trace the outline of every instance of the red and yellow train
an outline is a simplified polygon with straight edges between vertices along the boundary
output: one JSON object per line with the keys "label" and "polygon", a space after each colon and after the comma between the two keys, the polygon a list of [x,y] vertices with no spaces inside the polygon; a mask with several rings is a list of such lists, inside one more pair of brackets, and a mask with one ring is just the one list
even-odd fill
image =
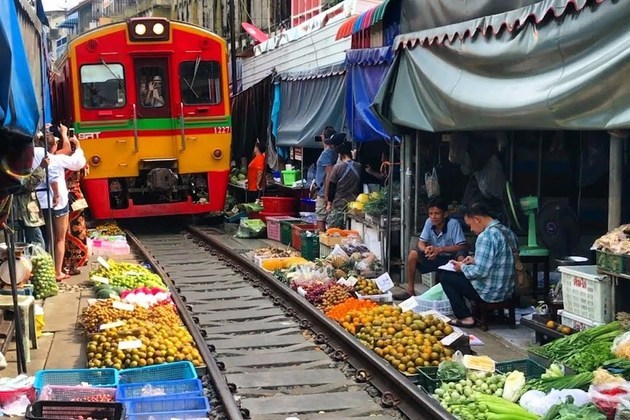
{"label": "red and yellow train", "polygon": [[90,168],[82,186],[94,219],[110,219],[184,214],[199,214],[223,210],[229,174],[231,135],[231,121],[227,66],[227,46],[223,39],[201,27],[160,18],[134,18],[127,21],[99,27],[72,40],[57,66],[59,74],[52,83],[55,118],[70,123],[84,150]]}

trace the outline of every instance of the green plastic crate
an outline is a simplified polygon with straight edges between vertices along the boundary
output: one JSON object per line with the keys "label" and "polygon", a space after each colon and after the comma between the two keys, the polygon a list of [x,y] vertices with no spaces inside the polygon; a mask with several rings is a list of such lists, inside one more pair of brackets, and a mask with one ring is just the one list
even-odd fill
{"label": "green plastic crate", "polygon": [[514,371],[514,370],[522,372],[525,374],[526,379],[538,378],[545,373],[546,369],[542,366],[534,361],[530,359],[522,359],[518,360],[499,362],[496,363],[496,371],[499,373],[508,373]]}
{"label": "green plastic crate", "polygon": [[291,245],[292,237],[292,224],[304,224],[305,222],[300,219],[294,219],[296,220],[280,221],[280,242],[285,245]]}
{"label": "green plastic crate", "polygon": [[315,259],[319,258],[320,250],[319,238],[318,234],[311,236],[307,235],[305,232],[301,234],[301,249],[300,249],[302,257],[310,261],[314,261]]}
{"label": "green plastic crate", "polygon": [[602,270],[614,273],[623,273],[625,266],[624,256],[597,250],[596,253],[596,263],[598,267]]}

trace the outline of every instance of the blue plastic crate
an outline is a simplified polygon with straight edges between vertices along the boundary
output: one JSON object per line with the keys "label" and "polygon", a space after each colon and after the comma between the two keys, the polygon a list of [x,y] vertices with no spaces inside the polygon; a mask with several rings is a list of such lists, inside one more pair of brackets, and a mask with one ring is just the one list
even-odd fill
{"label": "blue plastic crate", "polygon": [[173,418],[181,419],[206,417],[211,408],[207,398],[205,397],[181,397],[179,398],[154,398],[143,400],[133,400],[126,403],[128,420],[170,420]]}
{"label": "blue plastic crate", "polygon": [[76,369],[40,370],[35,375],[34,388],[39,392],[46,385],[78,386],[85,383],[90,386],[97,387],[117,387],[119,380],[119,375],[117,369],[107,368],[99,369]]}
{"label": "blue plastic crate", "polygon": [[132,383],[155,382],[189,379],[197,379],[197,374],[194,365],[188,361],[183,361],[179,362],[167,363],[138,368],[124,369],[119,372],[119,383],[124,384]]}
{"label": "blue plastic crate", "polygon": [[[165,381],[148,383],[140,383],[120,384],[117,390],[116,396],[116,400],[123,402],[134,399],[140,399],[160,397],[160,398],[171,397],[175,395],[182,396],[198,396],[203,395],[203,385],[199,379],[191,379],[187,380]],[[160,395],[143,395],[146,391],[147,385],[150,385],[151,391],[156,391]]]}

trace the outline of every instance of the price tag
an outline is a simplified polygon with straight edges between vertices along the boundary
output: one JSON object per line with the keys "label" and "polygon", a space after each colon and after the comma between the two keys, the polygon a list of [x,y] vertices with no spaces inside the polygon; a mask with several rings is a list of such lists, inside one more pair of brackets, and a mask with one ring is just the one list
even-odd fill
{"label": "price tag", "polygon": [[102,257],[100,256],[97,258],[97,262],[106,269],[108,270],[111,268],[110,264]]}
{"label": "price tag", "polygon": [[348,280],[342,277],[337,282],[337,284],[344,286],[352,286]]}
{"label": "price tag", "polygon": [[463,332],[459,331],[456,331],[440,340],[442,344],[446,346],[450,346],[451,345],[461,337],[463,336]]}
{"label": "price tag", "polygon": [[403,310],[401,311],[406,312],[412,310],[417,306],[418,306],[418,303],[415,296],[413,296],[397,305]]}
{"label": "price tag", "polygon": [[385,273],[380,276],[374,280],[378,287],[381,291],[385,292],[389,290],[394,287],[394,284],[389,274]]}
{"label": "price tag", "polygon": [[127,311],[133,311],[135,310],[135,306],[131,304],[125,303],[119,301],[115,301],[111,303],[113,308]]}
{"label": "price tag", "polygon": [[100,325],[99,330],[105,330],[122,326],[126,323],[125,322],[121,320],[122,321],[117,321]]}
{"label": "price tag", "polygon": [[127,341],[119,342],[118,345],[118,349],[121,350],[125,350],[141,348],[143,344],[142,344],[141,340],[130,340],[132,341]]}
{"label": "price tag", "polygon": [[354,287],[358,281],[358,278],[354,277],[355,276],[350,276],[346,281],[349,286]]}
{"label": "price tag", "polygon": [[93,275],[90,279],[95,282],[96,282],[104,284],[109,284],[109,279],[101,276],[95,275]]}

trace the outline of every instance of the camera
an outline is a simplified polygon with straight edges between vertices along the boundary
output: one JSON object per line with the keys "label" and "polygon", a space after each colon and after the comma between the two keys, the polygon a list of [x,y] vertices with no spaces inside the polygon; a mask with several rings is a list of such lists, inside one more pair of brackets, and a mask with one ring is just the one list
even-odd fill
{"label": "camera", "polygon": [[314,141],[317,142],[322,142],[322,140],[323,140],[321,135],[317,135],[319,136],[314,136]]}

